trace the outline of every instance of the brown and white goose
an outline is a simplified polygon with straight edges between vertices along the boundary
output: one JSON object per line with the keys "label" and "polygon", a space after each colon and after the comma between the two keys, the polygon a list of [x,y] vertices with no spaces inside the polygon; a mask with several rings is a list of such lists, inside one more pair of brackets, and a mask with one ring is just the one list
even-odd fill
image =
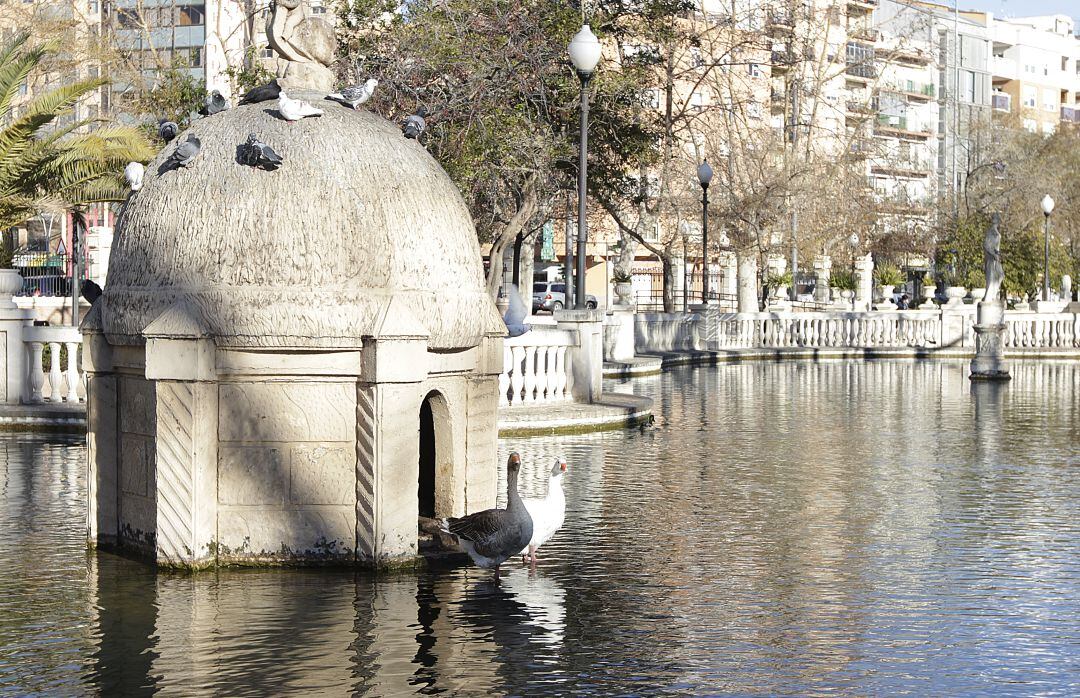
{"label": "brown and white goose", "polygon": [[479,567],[495,570],[497,580],[499,576],[499,566],[506,560],[528,546],[533,534],[533,521],[520,496],[517,485],[521,462],[519,454],[515,452],[510,454],[507,465],[507,509],[490,509],[459,518],[446,518],[441,523],[442,530],[457,537],[462,547]]}

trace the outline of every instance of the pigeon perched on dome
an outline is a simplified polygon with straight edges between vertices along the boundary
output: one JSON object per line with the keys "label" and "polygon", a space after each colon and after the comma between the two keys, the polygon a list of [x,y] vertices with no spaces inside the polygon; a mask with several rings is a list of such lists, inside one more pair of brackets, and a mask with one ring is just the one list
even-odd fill
{"label": "pigeon perched on dome", "polygon": [[166,119],[159,120],[158,132],[159,136],[166,144],[172,141],[178,135],[179,129],[178,125],[174,122]]}
{"label": "pigeon perched on dome", "polygon": [[370,100],[378,84],[378,80],[373,78],[368,80],[362,85],[353,86],[344,88],[340,93],[333,93],[327,96],[327,99],[333,100],[355,109]]}
{"label": "pigeon perched on dome", "polygon": [[180,143],[169,157],[165,164],[174,167],[187,167],[198,155],[201,149],[201,140],[191,133],[184,142]]}
{"label": "pigeon perched on dome", "polygon": [[408,139],[418,139],[424,131],[426,127],[426,121],[424,117],[427,115],[426,107],[420,106],[417,110],[415,114],[409,116],[404,122],[403,131],[404,136]]}
{"label": "pigeon perched on dome", "polygon": [[256,133],[250,133],[245,143],[238,147],[238,161],[242,164],[250,167],[263,169],[271,171],[275,170],[282,164],[283,160],[270,146],[258,139]]}
{"label": "pigeon perched on dome", "polygon": [[266,84],[256,87],[245,93],[239,101],[240,105],[254,104],[278,99],[281,92],[281,87],[276,78]]}
{"label": "pigeon perched on dome", "polygon": [[198,111],[204,116],[211,116],[226,110],[230,107],[228,102],[218,89],[214,89],[205,99],[204,106]]}
{"label": "pigeon perched on dome", "polygon": [[283,90],[278,97],[278,110],[283,119],[289,122],[294,122],[306,117],[319,116],[323,115],[323,110],[317,108],[303,101],[289,98]]}
{"label": "pigeon perched on dome", "polygon": [[139,191],[142,187],[144,173],[145,169],[142,163],[132,161],[126,166],[124,172],[125,179],[132,191]]}

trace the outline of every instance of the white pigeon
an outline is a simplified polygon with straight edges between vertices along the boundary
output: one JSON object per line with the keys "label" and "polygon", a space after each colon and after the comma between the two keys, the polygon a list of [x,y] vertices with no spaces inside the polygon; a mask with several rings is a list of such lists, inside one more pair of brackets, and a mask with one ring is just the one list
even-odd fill
{"label": "white pigeon", "polygon": [[141,163],[132,161],[126,166],[124,172],[124,176],[132,191],[139,191],[142,186],[145,168]]}
{"label": "white pigeon", "polygon": [[349,106],[354,110],[371,99],[378,84],[378,80],[373,78],[368,80],[362,85],[344,88],[340,93],[333,93],[327,96],[330,99]]}
{"label": "white pigeon", "polygon": [[278,110],[281,115],[286,121],[293,122],[311,116],[321,116],[324,112],[320,109],[316,108],[305,102],[289,98],[283,90],[279,95],[278,100]]}
{"label": "white pigeon", "polygon": [[536,552],[540,547],[553,537],[563,524],[565,517],[565,497],[562,486],[562,478],[567,469],[567,462],[561,457],[556,459],[555,463],[551,470],[547,495],[543,498],[523,498],[523,502],[533,521],[533,535],[527,548],[518,553],[534,563],[539,559]]}

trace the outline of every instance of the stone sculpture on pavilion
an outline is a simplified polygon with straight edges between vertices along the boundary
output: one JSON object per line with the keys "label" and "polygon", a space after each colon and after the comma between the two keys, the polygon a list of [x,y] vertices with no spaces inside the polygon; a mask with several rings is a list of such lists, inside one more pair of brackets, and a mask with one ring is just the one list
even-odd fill
{"label": "stone sculpture on pavilion", "polygon": [[1003,336],[1005,331],[1004,316],[1005,307],[1001,297],[1001,287],[1004,277],[1000,254],[1000,214],[994,213],[984,239],[984,272],[986,287],[984,295],[977,308],[977,319],[974,329],[976,336],[976,356],[971,360],[970,375],[971,380],[1007,380],[1011,378],[1008,368],[1004,360]]}

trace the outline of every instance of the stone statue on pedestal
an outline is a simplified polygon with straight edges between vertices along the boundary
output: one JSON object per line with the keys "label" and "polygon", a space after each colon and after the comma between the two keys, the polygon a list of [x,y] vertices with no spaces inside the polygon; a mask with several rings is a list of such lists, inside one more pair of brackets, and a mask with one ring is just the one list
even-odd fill
{"label": "stone statue on pedestal", "polygon": [[266,29],[267,40],[279,57],[277,72],[280,84],[288,91],[309,90],[328,92],[334,88],[334,74],[329,66],[333,63],[336,43],[333,27],[323,19],[313,15],[304,0],[274,0]]}
{"label": "stone statue on pedestal", "polygon": [[991,220],[991,224],[987,230],[983,245],[984,253],[984,272],[986,287],[982,301],[994,301],[1000,299],[1000,291],[1004,276],[1000,255],[1000,217],[999,213],[994,213]]}
{"label": "stone statue on pedestal", "polygon": [[976,324],[974,328],[976,335],[976,355],[971,362],[969,377],[973,380],[1007,380],[1011,378],[1008,368],[1004,361],[1004,305],[999,297],[1004,276],[1000,258],[1000,215],[995,213],[992,218],[984,240],[984,272],[986,283],[986,290],[982,300],[978,303]]}

